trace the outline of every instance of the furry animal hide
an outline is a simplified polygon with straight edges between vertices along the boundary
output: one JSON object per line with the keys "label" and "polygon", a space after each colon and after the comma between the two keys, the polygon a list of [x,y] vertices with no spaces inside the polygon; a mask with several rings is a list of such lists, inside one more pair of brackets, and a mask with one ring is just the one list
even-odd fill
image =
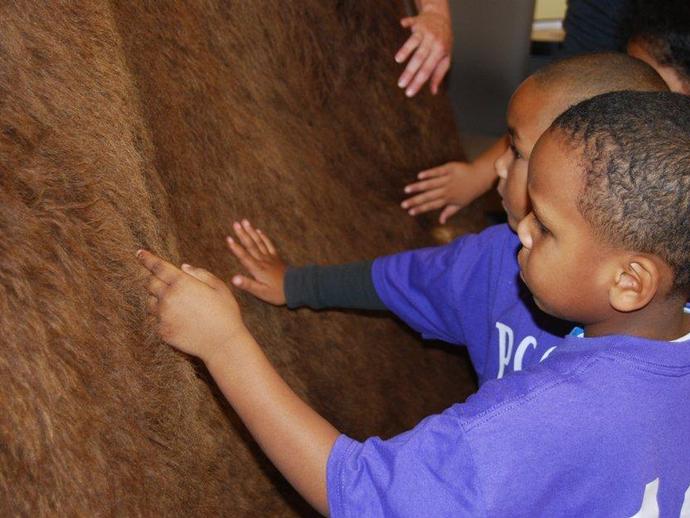
{"label": "furry animal hide", "polygon": [[[461,156],[446,100],[425,94],[408,101],[394,84],[400,70],[391,57],[407,36],[397,22],[404,13],[402,2],[358,0],[101,2],[76,0],[60,2],[6,2],[0,13],[0,515],[233,516],[293,516],[313,513],[271,466],[218,393],[202,366],[159,342],[144,311],[144,276],[133,253],[144,246],[174,261],[185,260],[227,277],[239,269],[223,243],[233,220],[246,216],[274,238],[285,257],[295,264],[344,262],[429,244],[421,225],[398,209],[403,187],[419,169]],[[414,425],[420,418],[465,398],[473,386],[465,358],[421,345],[418,339],[389,317],[275,308],[239,295],[246,321],[276,366],[296,390],[343,431],[355,437],[395,434]]]}

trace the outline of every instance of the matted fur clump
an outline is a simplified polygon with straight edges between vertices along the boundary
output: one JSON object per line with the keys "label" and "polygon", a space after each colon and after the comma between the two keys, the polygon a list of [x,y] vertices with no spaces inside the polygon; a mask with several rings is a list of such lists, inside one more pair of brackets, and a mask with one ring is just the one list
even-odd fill
{"label": "matted fur clump", "polygon": [[[133,253],[144,246],[174,261],[185,260],[228,278],[238,267],[223,244],[233,220],[246,216],[272,236],[293,263],[331,263],[367,258],[424,244],[423,231],[398,208],[402,187],[418,169],[459,157],[458,144],[445,101],[424,95],[408,101],[394,84],[400,70],[391,57],[406,37],[397,20],[405,13],[395,1],[293,1],[215,1],[189,2],[11,2],[0,7],[0,402],[0,515],[237,516],[307,515],[311,512],[268,463],[218,393],[202,366],[158,341],[144,310],[144,275]],[[286,380],[324,415],[351,436],[391,435],[414,425],[422,417],[465,397],[471,388],[464,360],[442,351],[425,348],[392,319],[341,312],[287,311],[240,296],[246,321]]]}

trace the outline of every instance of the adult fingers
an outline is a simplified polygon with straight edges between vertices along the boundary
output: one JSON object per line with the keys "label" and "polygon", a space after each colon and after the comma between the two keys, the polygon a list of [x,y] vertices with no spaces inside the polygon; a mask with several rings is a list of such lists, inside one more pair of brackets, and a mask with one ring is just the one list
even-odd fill
{"label": "adult fingers", "polygon": [[437,208],[443,206],[446,202],[445,195],[437,189],[420,194],[404,201],[402,205],[404,209],[409,209],[408,212],[411,216],[431,209],[422,210],[422,207],[431,203],[437,203]]}
{"label": "adult fingers", "polygon": [[411,96],[415,95],[420,90],[424,84],[430,77],[437,65],[442,59],[444,51],[440,44],[434,44],[431,48],[426,58],[421,65],[416,73],[407,90],[406,95]]}
{"label": "adult fingers", "polygon": [[145,250],[138,250],[137,256],[143,265],[155,276],[166,284],[173,284],[183,273],[173,265],[162,259],[152,253]]}
{"label": "adult fingers", "polygon": [[432,94],[437,94],[440,86],[444,78],[450,67],[450,56],[446,56],[438,62],[432,75],[431,80],[430,86]]}
{"label": "adult fingers", "polygon": [[412,53],[421,43],[423,38],[420,34],[413,33],[406,41],[396,54],[395,56],[395,60],[397,63],[401,63],[407,60]]}
{"label": "adult fingers", "polygon": [[248,253],[255,259],[259,260],[261,257],[260,252],[256,245],[256,244],[249,234],[242,225],[238,222],[233,222],[233,228],[235,233],[237,237]]}
{"label": "adult fingers", "polygon": [[446,185],[449,181],[447,177],[437,177],[413,183],[406,186],[404,190],[405,193],[411,193],[423,191],[427,191],[431,189],[436,189]]}
{"label": "adult fingers", "polygon": [[409,97],[413,96],[415,92],[408,86],[422,65],[426,60],[431,52],[431,48],[427,39],[424,39],[417,49],[407,65],[399,80],[398,85],[401,88],[407,88],[405,94]]}
{"label": "adult fingers", "polygon": [[181,268],[183,271],[196,279],[213,288],[215,288],[224,283],[214,275],[202,268],[194,267],[188,264],[183,264]]}
{"label": "adult fingers", "polygon": [[444,225],[448,219],[460,210],[461,206],[453,204],[449,204],[444,208],[439,217],[439,222]]}
{"label": "adult fingers", "polygon": [[246,251],[244,247],[235,241],[232,237],[228,236],[226,239],[228,246],[233,254],[248,271],[254,275],[259,269],[257,261]]}
{"label": "adult fingers", "polygon": [[260,229],[256,230],[267,249],[269,253],[269,254],[274,255],[276,254],[276,249],[269,237],[264,234]]}
{"label": "adult fingers", "polygon": [[263,254],[268,254],[268,251],[262,239],[248,220],[244,219],[242,222],[242,226],[249,236],[254,242],[258,250]]}

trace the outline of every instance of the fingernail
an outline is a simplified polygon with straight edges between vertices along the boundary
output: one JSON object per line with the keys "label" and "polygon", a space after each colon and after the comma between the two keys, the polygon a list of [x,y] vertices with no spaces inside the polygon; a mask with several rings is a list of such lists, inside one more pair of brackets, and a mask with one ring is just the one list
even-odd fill
{"label": "fingernail", "polygon": [[231,244],[235,242],[234,241],[232,237],[228,236],[226,238],[227,242]]}
{"label": "fingernail", "polygon": [[415,94],[414,93],[412,89],[407,89],[409,90],[406,90],[405,94],[407,97],[411,97]]}
{"label": "fingernail", "polygon": [[416,213],[415,212],[414,209],[412,209],[408,211],[408,214],[412,216]]}
{"label": "fingernail", "polygon": [[242,223],[245,227],[248,226],[249,226],[249,221],[246,219],[245,218],[242,222]]}
{"label": "fingernail", "polygon": [[136,257],[140,258],[143,252],[143,249],[138,249],[136,253]]}
{"label": "fingernail", "polygon": [[401,79],[402,80],[399,80],[397,85],[399,86],[397,87],[403,88],[405,85],[405,81]]}
{"label": "fingernail", "polygon": [[184,263],[181,265],[181,269],[186,270],[184,271],[191,269],[191,265],[187,264],[188,263]]}
{"label": "fingernail", "polygon": [[407,203],[405,202],[403,202],[402,201],[401,206],[403,209],[407,209]]}
{"label": "fingernail", "polygon": [[232,282],[234,285],[239,286],[241,285],[241,278],[237,277],[233,277]]}
{"label": "fingernail", "polygon": [[405,187],[404,190],[405,193],[409,193],[410,192],[410,188],[409,187]]}

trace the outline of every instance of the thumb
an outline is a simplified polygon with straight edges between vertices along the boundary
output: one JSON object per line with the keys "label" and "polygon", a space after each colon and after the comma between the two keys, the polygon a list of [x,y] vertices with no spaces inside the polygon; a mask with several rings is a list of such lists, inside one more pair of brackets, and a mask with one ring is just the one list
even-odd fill
{"label": "thumb", "polygon": [[439,220],[441,224],[445,224],[448,219],[460,210],[460,206],[456,205],[447,205],[443,210],[439,216]]}
{"label": "thumb", "polygon": [[184,272],[190,275],[200,281],[214,288],[216,288],[222,281],[212,274],[206,270],[202,268],[194,267],[188,264],[184,264],[180,267]]}

